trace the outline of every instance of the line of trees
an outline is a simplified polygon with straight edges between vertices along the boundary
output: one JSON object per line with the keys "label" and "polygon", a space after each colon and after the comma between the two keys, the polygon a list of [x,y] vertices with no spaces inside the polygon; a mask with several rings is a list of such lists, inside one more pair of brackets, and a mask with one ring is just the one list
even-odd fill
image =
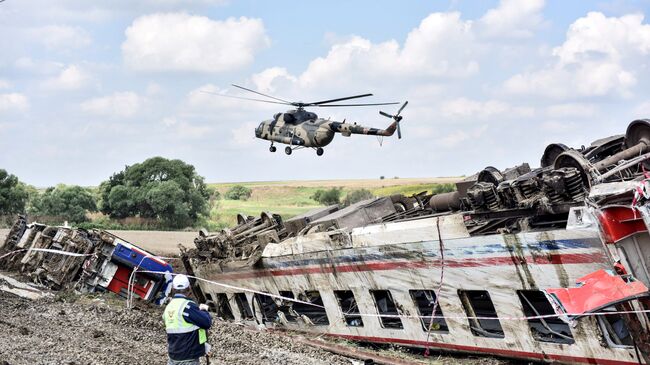
{"label": "line of trees", "polygon": [[42,191],[20,182],[18,178],[4,170],[0,169],[0,215],[7,216],[26,213],[38,217],[53,217],[73,223],[87,222],[89,213],[100,212],[113,219],[132,217],[139,217],[159,222],[161,227],[180,228],[195,225],[201,217],[209,214],[209,199],[214,192],[205,184],[203,177],[197,174],[194,167],[180,160],[171,160],[160,157],[155,157],[130,166],[114,174],[107,180],[101,183],[98,189],[91,189],[79,186],[65,185],[58,185]]}

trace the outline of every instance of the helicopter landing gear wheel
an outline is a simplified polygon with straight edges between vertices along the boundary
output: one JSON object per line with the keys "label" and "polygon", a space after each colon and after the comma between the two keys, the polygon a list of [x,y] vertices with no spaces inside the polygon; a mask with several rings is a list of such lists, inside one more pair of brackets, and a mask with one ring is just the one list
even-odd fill
{"label": "helicopter landing gear wheel", "polygon": [[275,146],[271,145],[269,148],[269,151],[272,152],[276,152],[276,150],[277,150]]}
{"label": "helicopter landing gear wheel", "polygon": [[323,148],[320,147],[316,149],[316,153],[318,156],[322,156],[324,152]]}
{"label": "helicopter landing gear wheel", "polygon": [[291,147],[287,146],[286,148],[285,146],[285,152],[287,155],[291,155],[292,154],[292,150]]}

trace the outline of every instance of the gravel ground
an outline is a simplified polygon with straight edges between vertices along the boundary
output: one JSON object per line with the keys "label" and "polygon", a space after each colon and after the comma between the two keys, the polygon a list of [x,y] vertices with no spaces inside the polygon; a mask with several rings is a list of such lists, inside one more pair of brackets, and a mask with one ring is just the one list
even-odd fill
{"label": "gravel ground", "polygon": [[[161,308],[145,304],[127,311],[123,300],[110,293],[97,297],[64,293],[36,300],[29,300],[0,290],[0,307],[2,311],[0,322],[0,365],[52,365],[157,364],[166,364],[166,338],[161,317]],[[252,330],[233,323],[219,321],[214,323],[209,335],[209,341],[214,347],[210,364],[257,365],[327,365],[352,365],[351,359],[295,341],[290,336],[275,332]],[[492,365],[507,364],[507,361],[490,358],[457,357],[433,355],[425,361],[430,364],[477,364]],[[381,354],[403,359],[418,359],[421,365],[424,358],[393,350],[381,350]]]}
{"label": "gravel ground", "polygon": [[[0,322],[0,365],[63,364],[74,365],[91,364],[166,364],[166,339],[159,308],[126,310],[121,300],[115,298],[115,303],[105,299],[79,298],[59,296],[54,298],[31,301],[0,291],[0,308],[4,309]],[[243,365],[284,364],[290,365],[317,364],[352,364],[347,358],[305,345],[288,341],[287,337],[277,334],[244,329],[236,324],[218,322],[210,333],[209,342],[215,345],[216,350],[211,360],[213,364],[239,364]],[[73,302],[64,300],[77,299]]]}

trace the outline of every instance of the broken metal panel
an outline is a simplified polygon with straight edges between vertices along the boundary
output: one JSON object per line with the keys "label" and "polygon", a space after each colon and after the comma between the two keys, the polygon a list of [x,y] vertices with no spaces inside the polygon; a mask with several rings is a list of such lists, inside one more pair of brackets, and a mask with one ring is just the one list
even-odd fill
{"label": "broken metal panel", "polygon": [[544,290],[550,297],[557,306],[558,312],[566,315],[572,318],[576,318],[622,302],[628,301],[639,298],[643,296],[650,296],[648,289],[642,282],[636,280],[632,277],[623,277],[606,270],[599,270],[577,280],[577,288],[549,288]]}

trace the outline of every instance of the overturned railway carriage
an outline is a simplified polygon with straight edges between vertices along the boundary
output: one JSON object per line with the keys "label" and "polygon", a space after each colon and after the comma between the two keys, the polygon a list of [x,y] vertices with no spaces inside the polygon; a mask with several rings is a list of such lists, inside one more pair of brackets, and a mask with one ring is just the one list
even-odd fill
{"label": "overturned railway carriage", "polygon": [[[34,281],[55,290],[64,289],[73,289],[83,292],[113,292],[125,298],[131,295],[150,302],[160,302],[171,289],[170,285],[173,270],[169,263],[128,242],[106,231],[77,229],[68,227],[52,226],[36,223],[28,223],[26,217],[20,215],[5,240],[0,246],[0,270],[15,271],[29,277]],[[138,274],[135,281],[129,282],[135,270],[157,271],[164,274]]]}
{"label": "overturned railway carriage", "polygon": [[648,297],[650,252],[648,186],[642,171],[650,152],[650,121],[645,120],[632,122],[625,136],[615,136],[595,141],[590,147],[577,150],[558,144],[548,146],[542,158],[542,167],[532,169],[526,164],[502,171],[489,167],[457,184],[457,192],[429,196],[424,193],[411,197],[397,196],[373,199],[342,209],[327,207],[284,222],[280,216],[265,213],[259,218],[240,216],[237,227],[211,235],[203,231],[195,241],[196,248],[183,252],[183,262],[190,273],[205,280],[194,282],[194,292],[224,318],[279,328],[323,334],[357,341],[394,344],[456,352],[465,352],[553,362],[619,364],[648,363],[649,343]]}

